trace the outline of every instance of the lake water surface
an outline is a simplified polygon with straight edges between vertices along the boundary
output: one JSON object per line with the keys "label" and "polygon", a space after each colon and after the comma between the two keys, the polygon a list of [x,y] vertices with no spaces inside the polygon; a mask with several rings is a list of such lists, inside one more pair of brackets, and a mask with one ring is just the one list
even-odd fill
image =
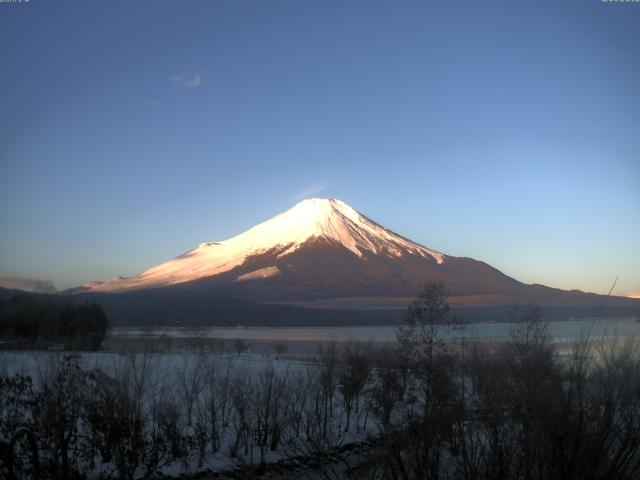
{"label": "lake water surface", "polygon": [[[315,327],[218,328],[212,327],[195,329],[191,328],[154,328],[150,329],[130,328],[114,328],[110,333],[115,337],[167,337],[184,338],[193,336],[215,338],[273,342],[280,341],[293,342],[297,341],[310,342],[337,341],[358,341],[391,342],[396,340],[396,326]],[[555,341],[560,342],[575,340],[587,335],[594,340],[618,338],[640,339],[640,322],[633,318],[624,319],[591,319],[549,322],[549,329]],[[495,341],[505,340],[509,338],[514,327],[514,323],[478,323],[466,325],[463,329],[441,328],[441,337],[452,339],[462,337],[473,339]]]}

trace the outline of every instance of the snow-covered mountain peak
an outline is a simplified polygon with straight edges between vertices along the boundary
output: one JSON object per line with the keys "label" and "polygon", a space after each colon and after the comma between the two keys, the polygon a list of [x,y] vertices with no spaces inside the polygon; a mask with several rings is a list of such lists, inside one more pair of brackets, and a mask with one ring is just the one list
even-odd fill
{"label": "snow-covered mountain peak", "polygon": [[312,198],[301,201],[285,212],[264,223],[279,224],[276,226],[285,226],[292,225],[296,228],[315,228],[319,234],[329,224],[344,219],[348,219],[354,222],[358,222],[359,213],[347,204],[337,199]]}
{"label": "snow-covered mountain peak", "polygon": [[445,257],[441,253],[428,249],[389,230],[364,216],[341,200],[313,198],[301,201],[288,210],[236,236],[224,241],[203,243],[194,249],[174,259],[128,279],[110,281],[92,289],[109,291],[160,286],[186,282],[227,272],[241,265],[250,257],[265,254],[274,254],[281,258],[295,252],[311,241],[322,241],[345,248],[358,257],[362,257],[366,254],[383,255],[390,258],[415,255],[430,259],[438,264],[443,263]]}

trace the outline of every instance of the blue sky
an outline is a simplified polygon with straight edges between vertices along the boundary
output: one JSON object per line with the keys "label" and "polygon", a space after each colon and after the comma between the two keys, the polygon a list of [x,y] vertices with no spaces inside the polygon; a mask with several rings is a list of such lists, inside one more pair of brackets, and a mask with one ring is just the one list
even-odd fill
{"label": "blue sky", "polygon": [[446,253],[480,259],[523,281],[606,293],[618,275],[617,294],[640,290],[640,4],[604,3],[598,0],[550,1],[238,1],[33,1],[0,5],[0,171],[0,275],[52,279],[59,288],[137,272],[184,252],[201,242],[225,239],[284,210],[307,196],[336,197],[401,234]]}

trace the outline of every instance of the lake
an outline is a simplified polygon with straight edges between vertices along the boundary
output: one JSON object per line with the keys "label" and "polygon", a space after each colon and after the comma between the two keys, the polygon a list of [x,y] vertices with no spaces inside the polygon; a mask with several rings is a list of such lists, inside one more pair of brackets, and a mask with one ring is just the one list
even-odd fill
{"label": "lake", "polygon": [[[256,342],[299,342],[354,341],[395,342],[396,325],[390,326],[317,327],[301,327],[225,328],[214,327],[196,328],[113,328],[109,334],[115,338],[160,338],[164,337],[177,338],[186,338],[193,337],[231,340],[240,339]],[[640,323],[634,318],[616,318],[614,319],[588,319],[550,322],[550,331],[555,341],[561,342],[574,340],[588,334],[592,339],[623,338],[640,339]],[[470,339],[493,341],[499,341],[508,339],[514,327],[514,323],[477,323],[466,325],[464,329],[452,331],[449,327],[441,328],[442,337],[452,339],[464,336]]]}

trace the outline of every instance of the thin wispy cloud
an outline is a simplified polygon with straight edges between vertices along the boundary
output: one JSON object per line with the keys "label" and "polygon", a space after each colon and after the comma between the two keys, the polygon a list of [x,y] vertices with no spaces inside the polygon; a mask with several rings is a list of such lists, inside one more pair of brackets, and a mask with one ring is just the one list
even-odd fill
{"label": "thin wispy cloud", "polygon": [[320,182],[322,183],[317,183],[306,188],[293,198],[295,200],[300,200],[316,196],[330,188],[334,184],[327,182]]}
{"label": "thin wispy cloud", "polygon": [[147,107],[153,108],[157,108],[160,106],[160,102],[157,100],[156,100],[150,99],[152,100],[147,100],[145,103]]}
{"label": "thin wispy cloud", "polygon": [[181,73],[183,74],[178,74],[171,77],[171,80],[174,85],[178,87],[191,88],[196,88],[200,87],[202,79],[201,75],[197,73]]}

